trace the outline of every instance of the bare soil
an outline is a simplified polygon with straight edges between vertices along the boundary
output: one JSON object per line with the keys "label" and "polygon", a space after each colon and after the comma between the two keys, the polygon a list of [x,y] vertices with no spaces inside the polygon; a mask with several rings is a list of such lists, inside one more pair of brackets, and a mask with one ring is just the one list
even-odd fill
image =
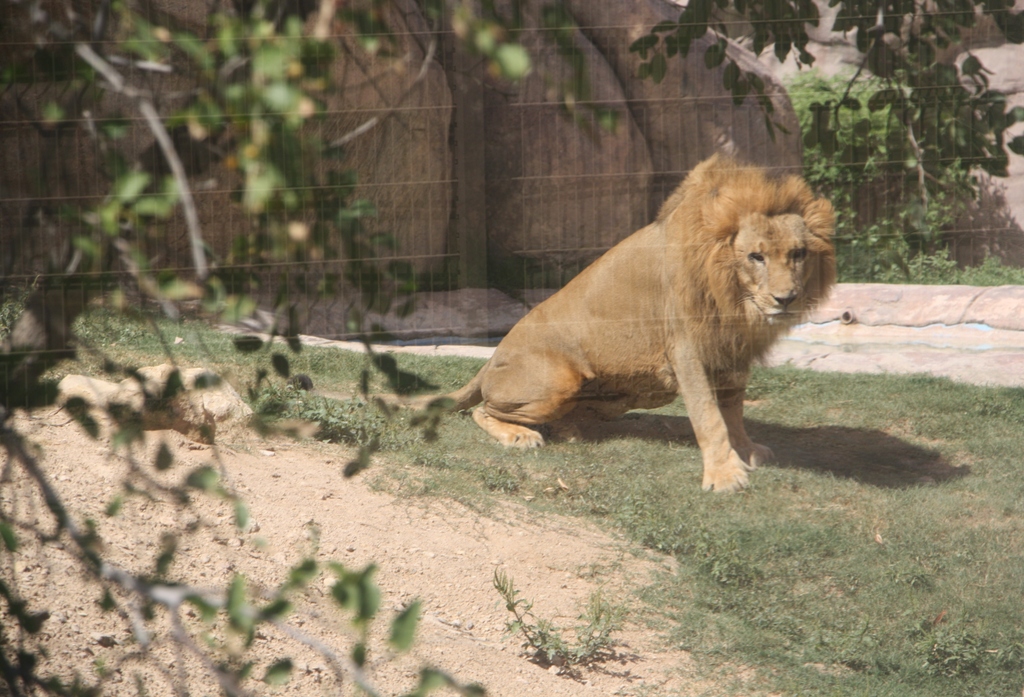
{"label": "bare soil", "polygon": [[[508,614],[491,584],[495,568],[511,574],[524,597],[535,600],[535,613],[572,628],[585,601],[595,590],[635,611],[637,590],[672,573],[673,560],[650,554],[580,520],[540,514],[514,502],[498,502],[481,512],[447,500],[399,497],[374,488],[365,474],[346,480],[341,470],[353,453],[341,447],[312,442],[266,441],[247,434],[215,449],[192,442],[177,432],[149,432],[137,459],[158,483],[175,484],[200,464],[222,468],[230,485],[247,504],[253,520],[248,531],[238,531],[230,503],[205,493],[184,509],[165,496],[128,496],[116,518],[103,512],[132,469],[129,458],[112,452],[108,437],[92,440],[63,412],[51,409],[17,417],[15,427],[35,444],[48,477],[78,521],[96,520],[108,560],[136,574],[150,573],[166,533],[180,539],[170,576],[200,588],[223,591],[235,574],[243,574],[251,588],[272,590],[285,580],[291,567],[308,556],[358,569],[374,561],[383,598],[368,662],[369,679],[386,695],[410,690],[422,665],[439,666],[461,681],[482,683],[490,695],[718,695],[730,692],[699,678],[690,654],[666,645],[661,632],[637,621],[638,613],[628,612],[611,660],[571,672],[533,662],[519,640],[504,630]],[[22,552],[0,555],[0,575],[36,607],[50,609],[41,636],[51,653],[41,669],[69,680],[76,672],[92,683],[104,671],[105,694],[137,695],[136,676],[147,679],[147,695],[174,695],[174,682],[184,683],[191,694],[217,694],[218,688],[198,655],[168,639],[172,625],[169,613],[159,609],[152,623],[154,643],[143,653],[131,625],[131,606],[121,594],[118,611],[104,612],[99,608],[100,588],[82,572],[66,534],[53,541],[33,544],[22,526]],[[262,625],[247,659],[256,661],[255,679],[275,660],[291,655],[296,665],[289,683],[271,688],[254,679],[244,685],[255,693],[312,695],[356,693],[351,679],[340,682],[327,657],[348,655],[355,639],[346,615],[333,605],[327,580],[320,578],[297,595],[288,629]],[[0,506],[23,526],[50,519],[34,485],[15,466],[0,484]],[[412,652],[396,656],[384,641],[390,620],[415,597],[423,602],[423,616]],[[198,646],[207,642],[217,647],[216,660],[238,655],[241,643],[220,623],[206,626],[193,610],[183,605],[179,618]],[[165,442],[177,458],[174,467],[157,473],[151,465],[158,443]],[[307,647],[314,639],[324,645],[320,654]],[[0,620],[13,629],[10,616]]]}

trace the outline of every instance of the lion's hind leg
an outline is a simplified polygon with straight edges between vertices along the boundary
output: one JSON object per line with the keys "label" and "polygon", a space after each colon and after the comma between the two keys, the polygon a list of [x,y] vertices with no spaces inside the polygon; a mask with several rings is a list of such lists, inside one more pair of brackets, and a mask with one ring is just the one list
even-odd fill
{"label": "lion's hind leg", "polygon": [[485,407],[479,406],[472,414],[474,421],[486,432],[506,447],[534,448],[544,445],[544,437],[537,431],[522,425],[501,420],[487,413]]}
{"label": "lion's hind leg", "polygon": [[[574,408],[582,377],[569,364],[549,358],[534,362],[527,371],[500,364],[488,374],[483,389],[483,404],[473,412],[474,421],[485,431],[507,447],[538,447],[544,444],[543,435],[529,427],[561,419]],[[516,364],[517,368],[527,363],[523,361]]]}

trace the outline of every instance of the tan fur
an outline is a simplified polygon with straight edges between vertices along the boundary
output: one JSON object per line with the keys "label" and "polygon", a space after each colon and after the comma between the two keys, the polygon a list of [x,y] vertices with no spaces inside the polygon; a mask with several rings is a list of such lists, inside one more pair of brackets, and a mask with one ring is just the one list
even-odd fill
{"label": "tan fur", "polygon": [[704,488],[732,492],[748,484],[748,471],[771,458],[771,450],[751,442],[742,425],[743,398],[750,364],[763,357],[774,341],[827,294],[835,279],[832,205],[815,197],[800,177],[770,180],[763,171],[716,156],[698,166],[665,203],[655,222],[625,239],[521,320],[498,346],[493,357],[465,387],[450,395],[460,410],[480,403],[473,420],[505,446],[533,447],[544,444],[542,436],[530,426],[568,417],[613,418],[631,409],[658,407],[682,395],[704,457]]}

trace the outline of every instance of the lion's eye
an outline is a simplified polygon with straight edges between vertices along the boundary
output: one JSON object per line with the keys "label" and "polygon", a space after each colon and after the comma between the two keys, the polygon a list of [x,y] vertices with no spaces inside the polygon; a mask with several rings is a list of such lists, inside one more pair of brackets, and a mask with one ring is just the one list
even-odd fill
{"label": "lion's eye", "polygon": [[753,262],[758,263],[764,263],[765,259],[762,253],[753,252],[748,255],[748,259]]}
{"label": "lion's eye", "polygon": [[805,259],[808,253],[806,248],[800,248],[792,251],[792,257],[794,261],[801,261]]}

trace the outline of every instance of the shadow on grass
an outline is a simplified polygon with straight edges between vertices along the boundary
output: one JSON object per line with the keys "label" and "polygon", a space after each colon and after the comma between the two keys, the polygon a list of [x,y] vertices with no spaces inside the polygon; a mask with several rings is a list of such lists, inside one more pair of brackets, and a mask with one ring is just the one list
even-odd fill
{"label": "shadow on grass", "polygon": [[[825,426],[802,428],[749,420],[745,423],[753,441],[772,447],[776,460],[767,466],[815,471],[849,479],[884,488],[898,488],[932,484],[962,477],[971,472],[967,466],[956,467],[948,463],[940,452],[912,444],[881,431],[837,426]],[[620,438],[637,438],[697,446],[692,427],[687,417],[653,414],[631,413],[620,419],[608,422],[581,421],[562,428],[554,424],[551,430],[554,440],[564,440],[567,435],[593,443]]]}

